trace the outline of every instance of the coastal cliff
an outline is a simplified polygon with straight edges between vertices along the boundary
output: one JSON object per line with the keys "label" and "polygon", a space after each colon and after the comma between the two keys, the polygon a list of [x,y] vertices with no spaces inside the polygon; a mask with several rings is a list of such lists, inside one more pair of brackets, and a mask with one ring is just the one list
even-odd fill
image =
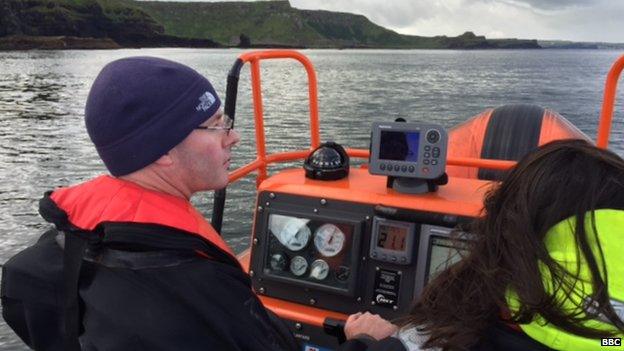
{"label": "coastal cliff", "polygon": [[533,48],[541,48],[536,40],[501,39],[493,40],[468,32],[456,37],[437,36],[427,37],[403,35],[377,25],[368,20],[365,16],[338,12],[303,10],[293,8],[287,0],[251,2],[174,2],[115,0],[1,0],[0,5],[0,49],[34,49],[149,47],[270,47],[323,48],[401,48],[456,49]]}
{"label": "coastal cliff", "polygon": [[218,43],[205,38],[178,38],[165,34],[162,26],[131,1],[117,0],[1,0],[0,5],[0,49],[88,49],[132,47],[184,46],[199,47],[220,47]]}
{"label": "coastal cliff", "polygon": [[271,47],[276,46],[322,48],[419,48],[438,49],[455,48],[459,49],[476,48],[540,48],[536,40],[518,40],[514,39],[490,40],[469,32],[457,37],[427,37],[403,35],[375,24],[362,15],[318,10],[302,10],[293,8],[287,0],[277,1],[245,2],[177,2],[143,1],[134,3],[163,26],[166,34],[181,37],[201,38],[208,37],[224,45],[233,46],[250,46]]}

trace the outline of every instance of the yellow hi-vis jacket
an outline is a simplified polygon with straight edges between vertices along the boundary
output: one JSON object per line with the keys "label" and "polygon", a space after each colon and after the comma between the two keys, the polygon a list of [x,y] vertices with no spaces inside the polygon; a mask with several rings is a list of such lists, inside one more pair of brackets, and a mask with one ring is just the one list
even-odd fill
{"label": "yellow hi-vis jacket", "polygon": [[[577,247],[574,231],[576,221],[574,216],[559,223],[549,230],[544,239],[546,247],[551,257],[570,273],[580,277],[576,282],[571,279],[563,286],[555,286],[546,267],[542,264],[541,269],[545,289],[557,297],[569,311],[585,316],[587,312],[593,309],[590,298],[592,292],[591,275],[585,258]],[[595,231],[592,219],[592,212],[587,212],[585,220],[585,228],[589,245],[596,260],[603,279],[608,281],[608,290],[611,302],[620,318],[624,320],[624,211],[607,209],[594,210],[595,220]],[[619,339],[619,347],[616,340],[611,341],[596,339],[591,339],[571,334],[548,323],[540,316],[530,323],[520,325],[523,331],[533,339],[551,348],[558,350],[577,350],[582,351],[603,350],[624,350],[623,340],[624,334],[620,332],[614,337]],[[584,325],[593,328],[614,331],[618,330],[604,318],[599,318],[586,321]],[[517,311],[520,305],[515,293],[511,290],[506,297],[511,311]],[[596,238],[600,243],[603,253],[606,275],[602,268],[602,261]],[[566,297],[566,290],[571,291],[570,298]],[[605,345],[610,343],[615,345]]]}

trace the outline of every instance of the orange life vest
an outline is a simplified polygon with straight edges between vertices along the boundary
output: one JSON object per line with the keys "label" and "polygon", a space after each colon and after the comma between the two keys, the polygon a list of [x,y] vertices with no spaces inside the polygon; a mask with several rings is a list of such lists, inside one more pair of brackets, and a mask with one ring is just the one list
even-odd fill
{"label": "orange life vest", "polygon": [[69,222],[80,229],[87,230],[94,230],[100,223],[111,222],[123,222],[155,224],[166,226],[197,234],[233,256],[234,254],[222,238],[194,207],[188,200],[179,197],[150,190],[131,182],[105,175],[78,185],[55,190],[50,197],[59,207],[67,213]]}

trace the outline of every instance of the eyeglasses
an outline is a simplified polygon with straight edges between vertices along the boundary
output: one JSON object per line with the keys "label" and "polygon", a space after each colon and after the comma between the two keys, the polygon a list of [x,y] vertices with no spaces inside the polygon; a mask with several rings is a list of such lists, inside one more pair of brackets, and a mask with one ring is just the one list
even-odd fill
{"label": "eyeglasses", "polygon": [[219,125],[211,126],[198,126],[194,129],[209,130],[215,130],[224,131],[227,137],[230,133],[230,132],[233,128],[233,122],[234,122],[228,115],[224,114],[222,114],[219,119],[218,124]]}

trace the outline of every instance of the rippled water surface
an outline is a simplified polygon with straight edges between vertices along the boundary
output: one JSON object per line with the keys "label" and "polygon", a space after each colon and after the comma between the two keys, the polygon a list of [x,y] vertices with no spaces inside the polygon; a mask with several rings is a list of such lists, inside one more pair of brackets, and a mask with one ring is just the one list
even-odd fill
{"label": "rippled water surface", "polygon": [[[368,148],[370,122],[404,117],[408,120],[436,122],[450,127],[487,108],[513,103],[532,103],[557,110],[590,136],[594,137],[602,99],[604,79],[611,64],[621,53],[615,51],[537,50],[515,51],[437,51],[312,50],[303,52],[310,57],[317,70],[322,140],[333,140],[351,147]],[[224,94],[226,73],[240,52],[236,50],[151,49],[147,50],[0,52],[0,263],[33,242],[47,226],[37,214],[37,202],[45,190],[86,180],[105,171],[84,129],[83,109],[90,84],[104,64],[118,58],[135,55],[153,55],[183,62],[209,77],[218,92]],[[308,143],[306,75],[297,62],[273,61],[262,64],[265,122],[270,152],[306,147]],[[224,229],[226,240],[239,252],[248,246],[255,180],[249,177],[229,188]],[[244,138],[235,152],[234,167],[239,166],[255,157],[248,69],[243,69],[237,114],[237,126]],[[610,147],[620,154],[624,155],[624,136],[623,95],[620,91]],[[26,348],[4,323],[0,320],[0,350],[21,350]],[[195,196],[193,202],[209,217],[212,198],[210,193]]]}

